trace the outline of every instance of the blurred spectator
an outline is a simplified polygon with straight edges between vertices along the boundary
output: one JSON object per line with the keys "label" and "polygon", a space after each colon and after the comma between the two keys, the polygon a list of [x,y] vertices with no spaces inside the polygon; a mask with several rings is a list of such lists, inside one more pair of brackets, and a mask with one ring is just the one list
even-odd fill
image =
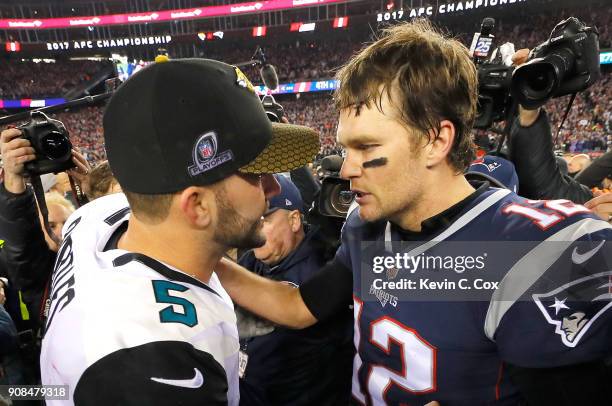
{"label": "blurred spectator", "polygon": [[90,201],[109,194],[122,192],[119,184],[112,174],[110,166],[107,160],[100,163],[92,169],[87,178],[84,185],[86,195]]}
{"label": "blurred spectator", "polygon": [[[66,221],[75,209],[71,202],[57,192],[45,193],[45,200],[48,212],[48,220],[51,231],[59,238],[61,239],[61,231]],[[39,211],[39,217],[43,233],[48,246],[52,251],[57,252],[59,248],[57,244],[49,235],[45,229],[42,215]]]}

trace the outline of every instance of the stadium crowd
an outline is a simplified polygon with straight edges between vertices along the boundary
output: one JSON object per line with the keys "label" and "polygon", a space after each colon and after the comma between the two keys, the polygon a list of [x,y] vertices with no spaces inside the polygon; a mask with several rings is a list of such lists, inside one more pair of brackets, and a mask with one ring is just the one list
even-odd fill
{"label": "stadium crowd", "polygon": [[[594,86],[577,96],[556,142],[556,149],[571,154],[587,152],[598,155],[612,147],[612,85],[611,87],[612,75],[606,73]],[[319,132],[321,139],[321,149],[319,157],[339,153],[340,149],[336,143],[337,112],[334,107],[328,92],[277,96],[276,100],[283,106],[287,117],[290,122],[311,127]],[[61,113],[55,116],[65,124],[71,135],[71,139],[90,162],[95,163],[105,159],[102,129],[102,107],[89,107],[75,112]],[[550,116],[551,127],[555,130],[553,134],[555,136],[569,100],[569,96],[550,100],[545,107]]]}
{"label": "stadium crowd", "polygon": [[1,60],[0,65],[0,98],[7,99],[60,97],[68,91],[81,83],[88,81],[103,65],[99,62],[87,60],[66,60],[53,63],[6,60]]}
{"label": "stadium crowd", "polygon": [[[275,65],[280,83],[332,78],[336,69],[361,47],[361,41],[344,39],[338,40],[305,40],[288,43],[264,45],[268,62]],[[64,61],[53,64],[11,61],[0,61],[0,98],[26,98],[60,96],[73,86],[87,79],[100,68],[100,63],[92,61]],[[596,152],[606,151],[612,142],[610,133],[612,109],[610,75],[605,73],[600,81],[585,92],[578,94],[567,119],[556,141],[556,148],[567,153]],[[518,13],[498,21],[498,43],[509,41],[514,43],[516,48],[531,47],[544,41],[552,28],[549,21],[558,21],[570,15],[576,15],[599,28],[600,49],[611,45],[610,24],[612,20],[612,6],[595,9],[587,8],[580,10],[561,10],[550,16]],[[277,100],[285,107],[286,115],[290,121],[317,129],[321,135],[321,156],[339,152],[335,140],[337,116],[327,93],[309,94],[277,96]],[[90,161],[95,162],[104,159],[101,129],[101,107],[94,107],[71,113],[63,113],[58,115],[70,131],[72,139]],[[250,60],[254,50],[241,47],[232,47],[223,51],[217,50],[207,51],[204,56],[233,63]],[[550,100],[546,107],[554,129],[558,128],[570,96]],[[471,39],[466,33],[474,30],[463,23],[449,22],[448,28],[451,32],[464,33],[458,36],[467,44]],[[260,82],[258,67],[245,67],[244,71],[255,84]]]}

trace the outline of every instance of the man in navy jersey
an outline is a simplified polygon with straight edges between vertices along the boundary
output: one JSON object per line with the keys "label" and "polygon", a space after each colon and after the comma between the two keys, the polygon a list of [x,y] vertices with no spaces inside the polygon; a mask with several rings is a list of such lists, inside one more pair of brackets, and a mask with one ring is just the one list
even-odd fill
{"label": "man in navy jersey", "polygon": [[[612,231],[609,224],[593,216],[586,208],[567,201],[528,201],[505,189],[491,188],[488,183],[469,183],[462,174],[474,157],[470,133],[476,112],[478,75],[466,49],[459,42],[444,37],[423,20],[388,28],[377,41],[361,50],[339,73],[340,87],[335,96],[340,113],[337,139],[347,152],[340,176],[350,181],[358,207],[349,212],[342,234],[342,243],[333,261],[296,291],[273,281],[264,280],[226,261],[220,279],[235,302],[272,321],[299,329],[327,319],[352,301],[354,308],[354,342],[357,352],[354,360],[352,394],[356,404],[422,405],[435,400],[442,405],[554,405],[603,404],[610,399],[605,361],[612,354],[612,274],[609,241]],[[434,275],[428,268],[409,273],[390,255],[382,266],[369,248],[395,251],[400,242],[408,247],[404,253],[413,259],[444,258],[453,245],[468,242],[466,251],[482,252],[491,243],[491,254],[467,261],[466,256],[453,256],[449,271],[437,266],[438,273],[461,275],[462,280],[430,280],[422,287],[423,275]],[[449,294],[454,283],[475,288]],[[442,284],[444,289],[427,291],[431,282]],[[482,263],[480,274],[464,269]],[[411,281],[422,289],[410,290]]]}

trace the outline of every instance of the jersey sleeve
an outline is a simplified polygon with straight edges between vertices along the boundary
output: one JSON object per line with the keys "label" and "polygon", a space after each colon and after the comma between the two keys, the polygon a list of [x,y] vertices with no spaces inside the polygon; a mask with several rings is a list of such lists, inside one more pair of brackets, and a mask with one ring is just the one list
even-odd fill
{"label": "jersey sleeve", "polygon": [[341,243],[333,260],[324,266],[320,271],[307,281],[300,285],[300,293],[307,307],[318,321],[328,320],[352,304],[353,280],[353,272],[351,259],[350,248],[353,245],[355,224],[359,223],[358,210],[353,210],[349,214],[341,232]]}
{"label": "jersey sleeve", "polygon": [[301,284],[299,288],[301,297],[308,308],[318,321],[323,321],[331,318],[346,309],[352,302],[352,293],[353,277],[350,269],[345,266],[336,258],[317,272],[313,277]]}
{"label": "jersey sleeve", "polygon": [[[533,258],[521,259],[521,264],[532,264],[531,268],[523,266],[514,267],[510,272],[521,272],[523,280],[532,276],[533,272],[538,272],[538,266],[544,268],[551,264],[521,298],[512,304],[500,319],[493,338],[504,361],[518,366],[532,368],[549,368],[583,363],[603,359],[612,355],[612,259],[612,229],[604,221],[587,219],[577,226],[574,235],[564,241],[558,241],[552,245],[546,240],[530,253]],[[489,313],[495,307],[499,310],[503,305],[491,303]]]}
{"label": "jersey sleeve", "polygon": [[134,347],[121,349],[107,355],[88,367],[78,380],[74,393],[74,405],[120,405],[165,405],[172,404],[180,399],[181,405],[228,405],[227,395],[228,385],[224,369],[210,354],[196,349],[190,343],[177,341],[157,341]]}

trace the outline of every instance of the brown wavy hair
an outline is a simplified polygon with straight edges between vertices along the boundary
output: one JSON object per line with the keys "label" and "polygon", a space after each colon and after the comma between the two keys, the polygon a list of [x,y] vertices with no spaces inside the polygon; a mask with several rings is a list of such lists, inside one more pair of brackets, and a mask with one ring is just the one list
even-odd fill
{"label": "brown wavy hair", "polygon": [[341,83],[333,98],[338,109],[356,108],[358,115],[360,106],[365,105],[369,108],[373,104],[382,112],[382,98],[385,93],[399,113],[401,122],[409,127],[415,129],[431,142],[430,131],[437,137],[440,129],[439,123],[443,120],[451,120],[456,130],[453,145],[448,157],[450,164],[460,172],[464,171],[474,159],[475,155],[471,132],[476,113],[477,97],[477,71],[466,47],[457,40],[450,38],[432,26],[429,21],[422,19],[407,23],[399,24],[384,30],[381,37],[361,50],[344,66],[339,70],[336,76]]}

